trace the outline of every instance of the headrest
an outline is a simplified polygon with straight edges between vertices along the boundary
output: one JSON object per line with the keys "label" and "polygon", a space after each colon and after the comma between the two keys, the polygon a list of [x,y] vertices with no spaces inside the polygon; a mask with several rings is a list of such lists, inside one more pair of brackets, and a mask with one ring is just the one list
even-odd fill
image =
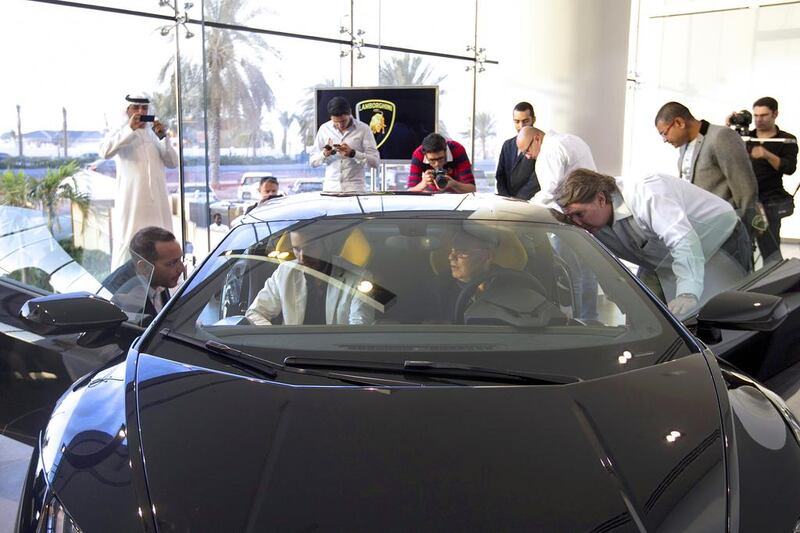
{"label": "headrest", "polygon": [[528,260],[528,255],[526,250],[516,235],[511,232],[503,231],[498,233],[499,242],[497,248],[495,249],[492,262],[497,265],[504,268],[519,271],[523,270],[527,264]]}
{"label": "headrest", "polygon": [[[350,233],[344,243],[338,255],[351,264],[362,267],[366,266],[371,257],[371,247],[362,230],[358,228],[354,228]],[[288,261],[294,259],[289,232],[284,232],[278,239],[275,245],[275,249],[268,253],[268,257],[276,258],[282,261]]]}
{"label": "headrest", "polygon": [[363,267],[367,265],[371,257],[371,247],[364,234],[361,229],[355,228],[350,233],[342,247],[339,254],[345,260],[357,266]]}

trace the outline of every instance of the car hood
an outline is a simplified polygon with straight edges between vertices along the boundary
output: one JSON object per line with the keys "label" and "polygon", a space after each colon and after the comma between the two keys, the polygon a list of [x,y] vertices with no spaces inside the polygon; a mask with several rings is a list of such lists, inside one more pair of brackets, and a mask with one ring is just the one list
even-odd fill
{"label": "car hood", "polygon": [[293,386],[217,372],[146,355],[140,357],[137,382],[139,418],[151,504],[160,530],[250,530],[255,531],[370,530],[393,531],[426,530],[693,531],[724,530],[726,517],[724,448],[718,403],[707,362],[698,354],[671,362],[590,381],[558,386],[438,386],[398,388],[335,386]]}

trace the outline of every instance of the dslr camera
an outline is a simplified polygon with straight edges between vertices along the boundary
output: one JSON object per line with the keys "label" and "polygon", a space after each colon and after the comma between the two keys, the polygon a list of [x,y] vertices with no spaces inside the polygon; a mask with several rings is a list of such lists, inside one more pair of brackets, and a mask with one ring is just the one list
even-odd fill
{"label": "dslr camera", "polygon": [[436,185],[439,189],[443,189],[447,187],[448,181],[448,176],[446,170],[442,169],[434,169],[434,180]]}
{"label": "dslr camera", "polygon": [[747,110],[741,110],[732,114],[730,118],[730,122],[734,129],[739,135],[744,137],[749,135],[750,125],[752,121],[752,114]]}

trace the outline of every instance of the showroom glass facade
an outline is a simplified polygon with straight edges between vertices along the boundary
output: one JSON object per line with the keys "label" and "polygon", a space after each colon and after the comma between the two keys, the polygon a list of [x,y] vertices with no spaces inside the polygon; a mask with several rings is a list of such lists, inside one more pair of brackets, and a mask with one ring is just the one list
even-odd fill
{"label": "showroom glass facade", "polygon": [[[493,176],[499,139],[491,106],[493,59],[480,42],[499,38],[476,25],[476,16],[491,22],[492,13],[478,0],[453,5],[412,0],[403,2],[340,0],[293,2],[264,2],[260,0],[198,0],[193,3],[158,0],[84,0],[79,2],[12,0],[4,3],[0,26],[6,74],[0,93],[0,209],[7,211],[0,219],[2,246],[0,276],[46,291],[93,290],[111,270],[111,252],[115,235],[112,210],[118,204],[115,161],[102,159],[99,148],[104,138],[126,123],[124,95],[141,91],[151,96],[151,111],[173,132],[173,146],[181,155],[179,167],[165,171],[174,232],[184,246],[188,268],[208,254],[224,234],[224,228],[213,227],[213,215],[219,212],[226,227],[247,207],[239,187],[243,173],[254,172],[277,176],[283,193],[291,193],[296,182],[321,178],[322,172],[307,163],[314,134],[314,89],[320,86],[439,85],[439,132],[464,144],[473,161],[479,190],[494,191]],[[377,187],[404,188],[408,165],[387,165],[374,177]],[[53,286],[56,271],[76,268],[82,274]],[[51,187],[36,186],[41,182],[56,183]]]}

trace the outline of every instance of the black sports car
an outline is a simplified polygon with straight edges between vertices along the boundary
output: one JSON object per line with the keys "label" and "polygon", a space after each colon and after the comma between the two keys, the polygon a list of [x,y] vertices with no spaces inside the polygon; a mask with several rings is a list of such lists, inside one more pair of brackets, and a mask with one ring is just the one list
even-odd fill
{"label": "black sports car", "polygon": [[[755,275],[711,299],[682,323],[589,233],[558,221],[551,212],[520,201],[471,195],[312,195],[279,199],[245,217],[131,346],[127,355],[80,379],[61,397],[36,445],[19,512],[17,531],[596,531],[800,531],[800,426],[780,398],[714,354],[704,343],[720,346],[735,359],[764,352],[796,319],[797,261]],[[32,299],[22,309],[25,322],[43,334],[87,331],[91,343],[122,342],[126,315],[112,303],[89,295],[69,294]]]}

